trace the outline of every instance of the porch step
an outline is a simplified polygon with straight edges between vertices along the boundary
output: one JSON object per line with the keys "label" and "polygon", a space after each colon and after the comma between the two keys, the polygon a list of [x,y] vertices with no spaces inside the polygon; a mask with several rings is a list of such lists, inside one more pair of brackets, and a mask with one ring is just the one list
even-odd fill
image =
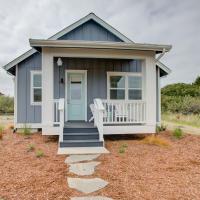
{"label": "porch step", "polygon": [[103,147],[103,142],[98,140],[65,140],[62,142],[60,142],[60,147]]}
{"label": "porch step", "polygon": [[98,141],[99,137],[99,133],[97,132],[92,133],[88,132],[90,133],[63,133],[63,139],[66,140],[92,140],[97,139]]}
{"label": "porch step", "polygon": [[94,127],[90,128],[79,128],[73,127],[75,128],[71,127],[73,128],[69,127],[71,128],[65,127],[63,129],[63,133],[94,133],[98,132],[98,129]]}

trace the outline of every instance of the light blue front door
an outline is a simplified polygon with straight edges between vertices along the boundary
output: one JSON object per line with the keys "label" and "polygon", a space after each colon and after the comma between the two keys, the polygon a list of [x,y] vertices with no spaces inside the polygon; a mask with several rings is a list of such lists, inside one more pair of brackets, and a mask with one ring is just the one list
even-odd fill
{"label": "light blue front door", "polygon": [[81,73],[68,73],[67,82],[67,103],[68,107],[67,111],[68,117],[68,121],[73,120],[85,120],[85,74]]}

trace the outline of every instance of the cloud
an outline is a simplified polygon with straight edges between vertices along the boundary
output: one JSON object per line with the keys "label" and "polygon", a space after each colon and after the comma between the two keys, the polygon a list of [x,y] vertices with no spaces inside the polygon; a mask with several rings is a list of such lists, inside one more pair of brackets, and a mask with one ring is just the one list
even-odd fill
{"label": "cloud", "polygon": [[[200,50],[200,0],[194,0],[142,0],[138,1],[134,0],[100,0],[87,0],[81,1],[75,0],[71,1],[67,0],[64,1],[58,0],[51,1],[47,0],[34,1],[30,0],[16,0],[10,1],[0,0],[0,60],[0,67],[23,53],[30,48],[28,41],[29,38],[47,38],[84,16],[91,12],[95,12],[96,14],[135,42],[172,44],[173,48],[170,53],[166,54],[162,61],[173,70],[172,74],[162,80],[162,85],[177,82],[192,82],[200,72],[200,58],[199,54]],[[1,68],[0,71],[0,91],[13,96],[13,83],[12,78],[5,73]]]}

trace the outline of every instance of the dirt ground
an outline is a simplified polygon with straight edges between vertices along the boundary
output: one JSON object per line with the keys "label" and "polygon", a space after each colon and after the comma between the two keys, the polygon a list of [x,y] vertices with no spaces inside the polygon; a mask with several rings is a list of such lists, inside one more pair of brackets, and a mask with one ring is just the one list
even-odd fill
{"label": "dirt ground", "polygon": [[[94,177],[100,177],[109,182],[109,185],[100,191],[90,194],[93,195],[102,195],[116,199],[126,200],[141,199],[155,200],[170,199],[179,199],[183,200],[190,199],[195,200],[200,198],[200,136],[188,135],[179,140],[173,139],[168,131],[159,136],[169,141],[170,146],[166,147],[161,147],[153,145],[143,144],[140,138],[131,136],[106,137],[106,146],[110,154],[101,155],[98,159],[101,163],[96,169]],[[39,199],[37,200],[69,199],[74,196],[84,196],[81,193],[69,188],[66,181],[68,176],[75,177],[75,175],[69,173],[67,165],[64,162],[66,156],[57,155],[57,140],[43,136],[39,133],[33,134],[29,138],[18,134],[14,134],[10,131],[6,131],[3,138],[0,142],[0,199],[9,200],[31,200]],[[40,158],[36,157],[36,153],[39,149],[43,151],[44,156]],[[30,151],[29,144],[34,144],[35,149]],[[121,146],[124,146],[125,151],[120,153]]]}

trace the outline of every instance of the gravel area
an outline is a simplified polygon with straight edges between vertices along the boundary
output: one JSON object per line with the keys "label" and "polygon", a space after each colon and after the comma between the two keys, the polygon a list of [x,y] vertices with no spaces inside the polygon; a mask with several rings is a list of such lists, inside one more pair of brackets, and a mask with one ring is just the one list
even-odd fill
{"label": "gravel area", "polygon": [[[97,192],[91,193],[90,196],[106,196],[115,199],[127,200],[140,199],[158,200],[165,199],[180,199],[182,200],[191,199],[195,200],[200,198],[200,136],[192,135],[187,135],[183,138],[179,140],[174,139],[170,136],[170,132],[166,132],[157,137],[163,137],[170,142],[170,147],[161,147],[153,145],[143,144],[140,137],[132,136],[120,136],[106,137],[106,146],[111,154],[103,154],[95,160],[102,162],[97,166],[94,174],[84,178],[90,178],[97,177],[109,182],[108,186]],[[0,143],[0,199],[8,200],[13,199],[17,200],[48,199],[70,199],[70,197],[81,197],[83,194],[67,186],[67,177],[79,177],[69,172],[66,164],[64,163],[66,156],[57,155],[57,141],[49,138],[38,133],[27,138],[18,134],[13,134],[8,130],[4,135],[3,139]],[[36,153],[39,149],[43,151],[44,156],[40,157],[36,157]],[[30,150],[29,144],[34,144],[35,149]],[[124,151],[120,150],[124,147]]]}

